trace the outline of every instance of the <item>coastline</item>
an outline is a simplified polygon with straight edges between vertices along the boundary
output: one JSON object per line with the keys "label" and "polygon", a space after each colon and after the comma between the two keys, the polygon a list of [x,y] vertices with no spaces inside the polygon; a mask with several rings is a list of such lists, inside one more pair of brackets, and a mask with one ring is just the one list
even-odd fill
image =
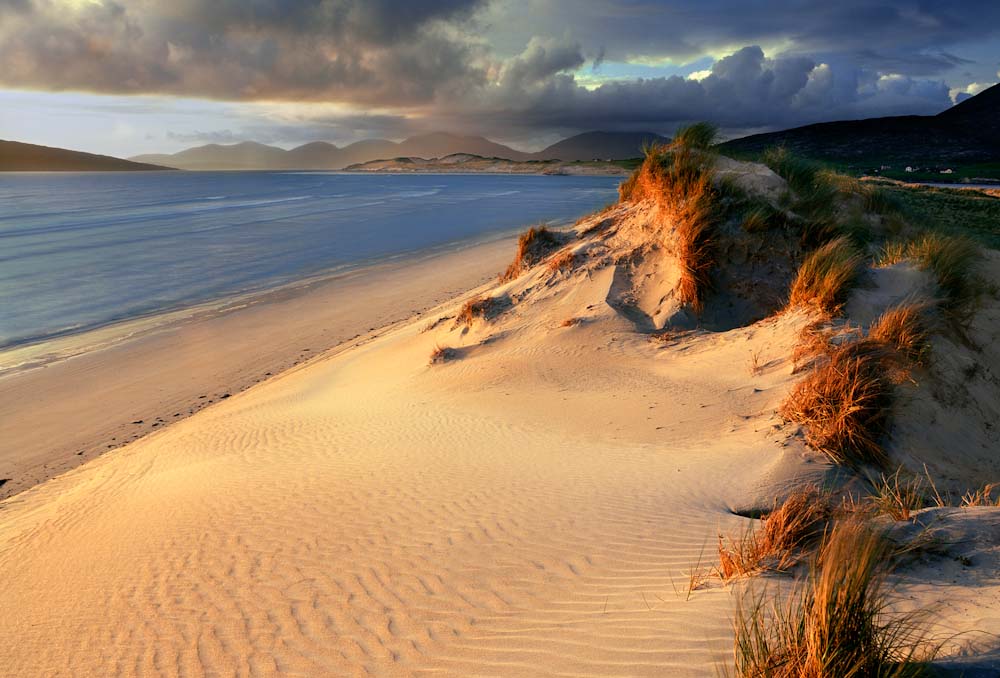
{"label": "coastline", "polygon": [[134,320],[41,344],[14,348],[3,353],[9,362],[16,351],[19,365],[0,371],[0,481],[0,499],[10,497],[94,458],[167,426],[301,363],[348,342],[377,336],[381,328],[412,318],[491,279],[509,260],[516,235],[503,235],[405,255],[291,283],[273,289]]}

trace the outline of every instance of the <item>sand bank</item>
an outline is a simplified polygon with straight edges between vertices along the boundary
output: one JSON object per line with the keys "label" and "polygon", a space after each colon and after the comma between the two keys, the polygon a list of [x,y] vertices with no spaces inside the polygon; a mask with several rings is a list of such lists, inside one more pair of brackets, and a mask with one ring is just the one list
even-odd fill
{"label": "sand bank", "polygon": [[[413,316],[495,275],[509,255],[510,241],[505,239],[452,251],[405,258],[251,297],[226,310],[179,315],[165,323],[143,321],[154,326],[151,331],[141,331],[141,322],[130,328],[105,328],[90,335],[57,341],[57,351],[71,352],[101,341],[109,345],[49,364],[0,376],[0,479],[9,479],[0,488],[0,497],[9,496],[195,412],[343,342],[370,336],[376,329]],[[124,331],[138,332],[131,340],[110,341]],[[46,353],[33,347],[36,356]]]}

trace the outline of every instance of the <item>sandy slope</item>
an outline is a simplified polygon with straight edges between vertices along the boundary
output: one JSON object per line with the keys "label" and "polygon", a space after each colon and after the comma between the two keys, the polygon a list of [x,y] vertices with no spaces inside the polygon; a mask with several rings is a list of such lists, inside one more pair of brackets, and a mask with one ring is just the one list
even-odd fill
{"label": "sandy slope", "polygon": [[[766,435],[780,369],[750,385],[745,366],[753,344],[781,351],[782,321],[724,336],[703,346],[664,347],[629,329],[602,300],[612,276],[602,275],[519,329],[531,338],[486,344],[453,365],[427,366],[435,335],[414,324],[356,350],[300,368],[10,500],[3,509],[0,605],[19,612],[0,619],[0,662],[24,676],[55,668],[70,673],[281,671],[300,675],[403,674],[433,669],[452,675],[664,675],[703,675],[713,658],[728,652],[728,590],[700,590],[687,602],[687,575],[703,551],[710,562],[717,528],[739,521],[728,513],[731,497],[771,494],[775,467],[799,463]],[[554,320],[592,305],[590,324],[562,329]],[[714,370],[720,360],[740,367],[735,371]]]}
{"label": "sandy slope", "polygon": [[[238,392],[316,354],[384,326],[414,316],[486,280],[508,260],[512,244],[506,239],[463,249],[380,264],[240,300],[221,312],[210,310],[142,332],[133,327],[115,327],[62,341],[58,352],[73,357],[0,376],[0,480],[0,498],[14,494],[193,413],[229,394]],[[0,372],[11,363],[23,361],[30,350],[32,358],[43,359],[37,346],[0,354]],[[101,340],[111,345],[96,350],[90,345]],[[128,338],[118,342],[107,342],[107,335]]]}
{"label": "sandy slope", "polygon": [[[0,504],[0,663],[11,675],[170,675],[709,676],[729,657],[733,589],[709,580],[688,595],[689,574],[714,564],[717,533],[744,530],[749,522],[733,512],[768,505],[799,481],[818,478],[830,470],[774,412],[795,379],[789,355],[807,316],[793,312],[727,331],[687,333],[666,341],[650,340],[650,326],[669,316],[669,295],[657,298],[651,286],[670,284],[672,266],[616,263],[618,245],[644,216],[640,210],[620,215],[614,232],[592,234],[575,246],[584,263],[565,273],[540,268],[489,292],[505,303],[497,317],[465,327],[454,320],[455,304],[369,342],[311,362]],[[986,511],[975,539],[960,539],[976,570],[942,560],[912,570],[898,584],[911,606],[948,600],[935,619],[940,629],[1000,631],[997,548],[985,525],[995,525],[997,513]],[[427,359],[436,344],[455,349],[453,360],[431,366]],[[956,534],[969,536],[965,513],[944,520]],[[930,585],[945,576],[956,583],[946,590]],[[630,314],[622,311],[625,297],[635,300]],[[977,635],[976,653],[991,646]]]}

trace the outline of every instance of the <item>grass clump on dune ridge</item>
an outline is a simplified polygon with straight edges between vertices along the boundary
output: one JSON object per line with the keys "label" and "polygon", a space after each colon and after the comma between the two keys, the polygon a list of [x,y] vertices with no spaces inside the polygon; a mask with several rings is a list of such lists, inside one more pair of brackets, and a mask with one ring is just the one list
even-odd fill
{"label": "grass clump on dune ridge", "polygon": [[[859,244],[867,243],[873,236],[873,223],[881,223],[883,228],[898,230],[899,202],[880,186],[832,171],[819,162],[796,156],[784,147],[766,149],[762,156],[762,161],[788,182],[791,192],[787,199],[787,205],[799,218],[802,241],[815,246],[842,235],[846,235]],[[865,216],[872,213],[882,215],[883,219],[872,222]]]}
{"label": "grass clump on dune ridge", "polygon": [[851,285],[857,278],[864,258],[844,236],[827,243],[810,254],[802,264],[792,285],[789,300],[789,307],[802,306],[813,306],[825,313],[834,314],[838,312],[845,301]]}
{"label": "grass clump on dune ridge", "polygon": [[878,342],[860,341],[831,348],[828,358],[794,387],[781,407],[782,416],[805,427],[806,443],[824,453],[835,463],[856,466],[869,464],[884,468],[889,460],[880,443],[887,429],[893,393],[891,381],[885,368],[886,351]]}
{"label": "grass clump on dune ridge", "polygon": [[761,161],[777,174],[786,180],[790,188],[798,194],[809,194],[816,188],[819,176],[824,167],[813,161],[795,155],[783,147],[773,147],[764,151]]}
{"label": "grass clump on dune ridge", "polygon": [[868,500],[875,513],[889,516],[892,520],[899,521],[909,520],[914,512],[927,506],[927,482],[921,476],[904,474],[904,469],[900,467],[891,475],[882,474],[878,479],[871,480],[873,490]]}
{"label": "grass clump on dune ridge", "polygon": [[738,576],[744,576],[765,568],[783,570],[796,563],[800,555],[799,550],[820,534],[831,515],[831,506],[828,494],[821,492],[817,486],[809,486],[792,494],[779,506],[765,516],[761,526],[738,539],[719,538],[720,577],[725,580]]}
{"label": "grass clump on dune ridge", "polygon": [[506,282],[517,278],[526,270],[540,261],[562,243],[546,226],[531,227],[531,228],[519,236],[517,250],[514,260],[500,277],[500,282]]}
{"label": "grass clump on dune ridge", "polygon": [[463,324],[467,327],[471,327],[477,319],[489,320],[496,311],[498,304],[496,298],[484,296],[469,300],[463,305],[456,318],[456,323]]}
{"label": "grass clump on dune ridge", "polygon": [[679,300],[700,312],[705,294],[710,284],[710,273],[714,263],[712,228],[715,216],[716,196],[710,165],[712,157],[708,150],[715,138],[715,128],[705,123],[700,123],[678,131],[670,145],[649,146],[642,164],[619,188],[621,201],[654,200],[657,206],[658,218],[664,229],[673,227],[672,242],[681,270],[677,290]]}
{"label": "grass clump on dune ridge", "polygon": [[571,250],[567,249],[552,256],[548,262],[548,269],[553,272],[556,272],[572,268],[576,260],[576,256]]}
{"label": "grass clump on dune ridge", "polygon": [[676,147],[682,147],[690,149],[707,150],[711,148],[716,142],[718,138],[718,128],[714,125],[710,123],[702,121],[681,128],[677,130],[672,140],[672,145]]}
{"label": "grass clump on dune ridge", "polygon": [[868,338],[891,348],[908,363],[917,365],[924,364],[929,350],[928,333],[924,316],[927,304],[911,302],[898,305],[888,309],[878,317],[869,330]]}
{"label": "grass clump on dune ridge", "polygon": [[878,266],[889,266],[908,260],[913,261],[917,266],[933,275],[942,294],[941,303],[946,309],[956,310],[970,303],[979,291],[974,268],[982,256],[979,246],[972,240],[963,236],[949,236],[929,231],[910,242],[899,240],[889,242],[884,245],[876,260]]}
{"label": "grass clump on dune ridge", "polygon": [[734,648],[735,674],[742,678],[907,678],[926,675],[926,663],[934,654],[933,648],[923,649],[926,633],[920,614],[894,614],[890,612],[886,581],[891,552],[891,543],[870,526],[856,519],[837,524],[826,537],[811,564],[808,578],[796,588],[788,603],[767,606],[764,597],[750,593],[740,600],[734,624],[735,635]]}
{"label": "grass clump on dune ridge", "polygon": [[978,246],[972,241],[963,237],[951,237],[929,232],[908,247],[908,254],[922,268],[932,273],[945,297],[944,304],[951,308],[956,308],[970,301],[974,294],[974,268],[981,255]]}

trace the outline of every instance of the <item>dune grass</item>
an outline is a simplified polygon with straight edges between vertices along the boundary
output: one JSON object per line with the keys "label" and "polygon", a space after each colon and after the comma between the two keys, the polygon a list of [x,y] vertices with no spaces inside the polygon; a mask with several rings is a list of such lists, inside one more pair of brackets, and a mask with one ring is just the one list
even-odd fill
{"label": "dune grass", "polygon": [[526,270],[540,261],[561,244],[559,238],[544,226],[533,226],[519,236],[516,254],[512,262],[500,277],[501,283],[516,279]]}
{"label": "dune grass", "polygon": [[943,295],[942,303],[948,308],[956,309],[972,301],[976,293],[974,269],[981,256],[978,246],[968,238],[947,236],[936,233],[927,233],[912,243],[908,249],[908,255],[923,269],[933,274]]}
{"label": "dune grass", "polygon": [[740,223],[741,228],[748,233],[762,233],[785,224],[784,215],[764,200],[751,200],[744,213]]}
{"label": "dune grass", "polygon": [[763,517],[761,526],[756,530],[750,529],[746,534],[736,538],[719,536],[719,575],[724,581],[739,576],[745,576],[764,569],[784,570],[797,562],[802,555],[802,549],[812,540],[819,537],[831,515],[830,496],[815,486],[808,486],[793,493],[779,506]]}
{"label": "dune grass", "polygon": [[[835,172],[819,162],[797,156],[783,146],[765,150],[761,160],[787,181],[791,190],[786,205],[797,215],[802,242],[809,246],[818,246],[837,237],[846,236],[859,245],[865,245],[877,236],[875,225],[879,223],[878,229],[897,232],[902,228],[901,203],[897,198],[880,185]],[[881,220],[871,220],[871,214],[881,215]]]}
{"label": "dune grass", "polygon": [[788,182],[790,188],[798,194],[808,194],[815,188],[818,176],[823,169],[821,164],[811,160],[797,156],[784,147],[773,147],[764,151],[761,159],[764,164]]}
{"label": "dune grass", "polygon": [[891,555],[891,545],[885,537],[863,521],[849,520],[837,524],[826,536],[810,565],[808,577],[798,585],[785,604],[750,591],[740,598],[734,623],[734,654],[735,674],[741,678],[910,678],[927,675],[927,662],[933,657],[934,649],[925,647],[926,632],[925,617],[919,613],[895,614],[890,612],[886,577]]}
{"label": "dune grass", "polygon": [[547,267],[550,271],[555,272],[571,269],[574,265],[576,260],[576,256],[571,250],[567,249],[552,256],[548,261]]}
{"label": "dune grass", "polygon": [[456,322],[470,328],[477,319],[489,320],[495,312],[497,308],[497,300],[492,297],[484,296],[472,299],[466,302],[461,309],[456,317]]}
{"label": "dune grass", "polygon": [[871,478],[872,492],[868,499],[874,511],[879,514],[888,516],[895,521],[909,520],[914,512],[928,505],[927,481],[921,476],[906,474],[901,466],[892,475],[881,474],[877,479]]}
{"label": "dune grass", "polygon": [[839,237],[827,243],[810,254],[801,265],[791,288],[788,307],[804,306],[816,308],[827,314],[835,314],[839,312],[846,298],[851,286],[856,280],[864,260],[860,252],[844,237]]}
{"label": "dune grass", "polygon": [[886,243],[876,258],[876,266],[889,266],[908,260],[914,262],[917,266],[933,275],[941,294],[939,301],[946,310],[956,311],[971,304],[981,291],[981,285],[976,275],[976,266],[982,257],[982,253],[977,243],[966,236],[951,236],[929,230],[912,241],[894,240]]}
{"label": "dune grass", "polygon": [[[989,483],[979,490],[971,491],[962,496],[961,507],[980,507],[984,506],[991,507],[1000,507],[1000,483]],[[995,491],[997,494],[996,498],[993,496]]]}
{"label": "dune grass", "polygon": [[827,358],[793,388],[779,410],[786,419],[803,425],[807,444],[828,456],[835,463],[851,466],[873,465],[884,468],[889,461],[881,443],[886,432],[893,398],[892,382],[885,368],[886,350],[877,342],[860,341],[832,347]]}
{"label": "dune grass", "polygon": [[928,331],[925,318],[927,304],[919,302],[907,302],[890,308],[881,314],[872,325],[867,336],[870,340],[882,343],[893,350],[909,364],[920,365],[926,362],[929,352]]}
{"label": "dune grass", "polygon": [[718,206],[717,191],[713,185],[711,166],[713,156],[707,149],[716,132],[710,125],[699,123],[680,130],[669,145],[654,145],[645,149],[646,156],[641,166],[619,188],[621,202],[653,200],[657,206],[658,218],[665,232],[672,227],[670,243],[674,250],[681,269],[677,289],[678,299],[700,313],[711,279],[711,271],[714,265],[714,223]]}
{"label": "dune grass", "polygon": [[707,150],[711,148],[716,142],[719,134],[718,127],[710,123],[702,121],[681,128],[677,130],[672,140],[672,145],[685,147],[690,149]]}

